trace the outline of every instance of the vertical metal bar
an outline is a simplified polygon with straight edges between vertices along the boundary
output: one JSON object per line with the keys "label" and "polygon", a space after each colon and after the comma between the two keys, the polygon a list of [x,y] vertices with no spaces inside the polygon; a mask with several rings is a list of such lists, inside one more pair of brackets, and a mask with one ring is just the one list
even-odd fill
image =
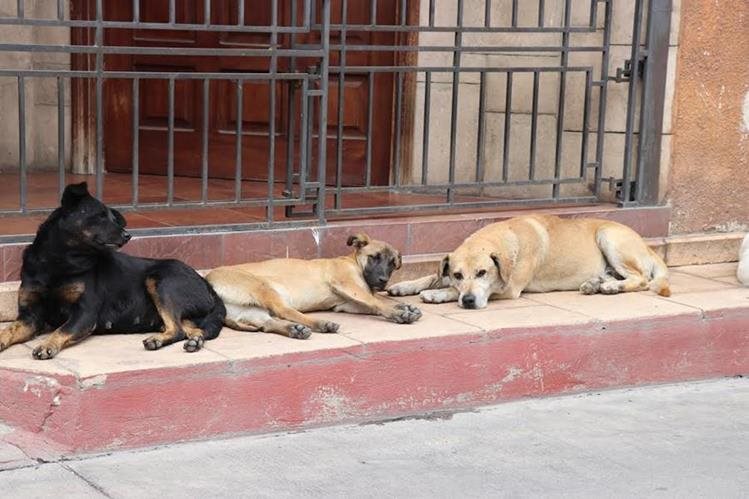
{"label": "vertical metal bar", "polygon": [[427,71],[425,75],[425,88],[424,105],[423,128],[422,150],[421,185],[426,185],[428,181],[429,150],[430,132],[431,91],[431,83],[432,73]]}
{"label": "vertical metal bar", "polygon": [[377,24],[377,0],[371,0],[370,9],[370,21],[373,26]]}
{"label": "vertical metal bar", "polygon": [[58,113],[57,117],[58,125],[58,196],[62,194],[65,186],[65,121],[64,104],[65,94],[64,81],[63,77],[59,76],[57,78],[57,89]]}
{"label": "vertical metal bar", "polygon": [[606,120],[606,107],[608,84],[607,86],[609,66],[611,30],[612,18],[612,7],[611,2],[606,2],[604,12],[604,24],[602,45],[603,49],[601,65],[599,94],[598,113],[596,155],[596,160],[594,180],[594,194],[596,197],[600,196],[603,169]]}
{"label": "vertical metal bar", "polygon": [[395,135],[394,162],[393,176],[396,186],[400,186],[402,182],[401,167],[401,163],[402,127],[402,117],[403,99],[403,72],[397,71],[396,81],[395,126],[396,124]]}
{"label": "vertical metal bar", "polygon": [[175,103],[175,81],[173,77],[168,80],[168,145],[167,168],[167,204],[172,206],[174,195],[174,125]]}
{"label": "vertical metal bar", "polygon": [[630,181],[632,165],[632,156],[636,103],[637,96],[636,93],[639,82],[638,70],[640,57],[640,36],[643,10],[643,0],[636,0],[634,12],[631,53],[630,58],[632,66],[631,73],[629,79],[627,112],[622,181],[622,203],[628,203],[631,198],[631,188]]}
{"label": "vertical metal bar", "polygon": [[103,72],[104,68],[103,61],[103,15],[102,0],[97,0],[96,7],[95,45],[96,49],[95,61],[96,71],[96,172],[96,197],[102,201],[104,197],[103,172]]}
{"label": "vertical metal bar", "polygon": [[509,164],[510,144],[511,130],[512,108],[513,78],[513,74],[511,71],[507,73],[506,83],[505,120],[504,124],[503,149],[502,174],[502,181],[507,183],[509,176]]}
{"label": "vertical metal bar", "polygon": [[325,223],[326,199],[326,169],[328,106],[329,66],[330,40],[330,32],[331,0],[323,0],[321,42],[323,55],[321,60],[320,87],[321,92],[319,112],[319,130],[318,134],[319,140],[318,179],[319,185],[316,205],[318,217],[318,222]]}
{"label": "vertical metal bar", "polygon": [[[485,138],[486,116],[485,108],[486,104],[486,71],[481,71],[480,76],[479,101],[478,118],[477,148],[476,155],[476,166],[475,181],[480,183],[484,181],[485,162]],[[490,27],[491,13],[491,0],[484,0],[484,27]]]}
{"label": "vertical metal bar", "polygon": [[[567,68],[569,59],[569,44],[570,36],[569,31],[571,16],[571,0],[565,0],[564,9],[564,22],[562,36],[562,42],[561,65],[563,69],[560,73],[557,122],[556,135],[555,163],[554,176],[555,181],[559,179],[561,175],[563,155],[564,127],[565,110],[566,80],[567,75],[565,69]],[[554,182],[552,189],[552,197],[557,200],[560,195],[560,183]]]}
{"label": "vertical metal bar", "polygon": [[236,104],[236,123],[235,164],[235,201],[240,202],[242,195],[242,145],[243,123],[243,90],[244,82],[242,79],[238,79],[236,93],[237,93]]}
{"label": "vertical metal bar", "polygon": [[[275,78],[271,78],[269,92],[270,96],[269,109],[269,148],[268,171],[268,198],[266,216],[268,222],[272,224],[274,217],[274,186],[275,182],[276,144],[276,89],[277,83]],[[271,75],[275,76],[277,72],[277,57],[275,49],[278,43],[278,0],[272,0],[271,5],[272,12],[271,19],[271,23],[273,30],[271,34],[271,46],[274,50],[271,59],[270,71]]]}
{"label": "vertical metal bar", "polygon": [[24,76],[19,75],[17,79],[18,81],[18,108],[19,138],[19,197],[20,209],[23,214],[27,211],[27,183],[26,144],[26,125],[25,121],[26,117],[25,94],[25,80]]}
{"label": "vertical metal bar", "polygon": [[310,140],[310,135],[308,115],[309,99],[308,95],[309,87],[309,81],[306,77],[302,82],[301,104],[300,123],[300,156],[299,179],[302,199],[305,195],[305,186],[310,163],[308,155],[308,143]]}
{"label": "vertical metal bar", "polygon": [[646,38],[647,59],[643,75],[643,86],[640,116],[640,135],[637,174],[637,201],[642,204],[655,205],[659,202],[661,144],[662,140],[663,118],[667,72],[672,0],[650,0]]}
{"label": "vertical metal bar", "polygon": [[[447,192],[447,198],[448,204],[453,204],[454,200],[454,190],[452,186],[455,182],[455,171],[457,130],[460,76],[459,71],[453,72],[450,135],[449,168],[448,176],[449,180],[449,186]],[[453,53],[453,69],[460,68],[461,64],[462,34],[464,6],[463,0],[458,0],[457,7],[457,15],[454,48],[456,49]]]}
{"label": "vertical metal bar", "polygon": [[[287,125],[286,164],[286,175],[285,184],[287,192],[292,192],[294,176],[294,162],[295,152],[294,148],[295,138],[295,126],[297,117],[296,112],[296,98],[298,81],[295,80],[288,83],[288,108],[286,120]],[[291,0],[291,25],[296,27],[297,19],[297,0]],[[296,57],[289,57],[289,72],[296,72]],[[296,45],[296,34],[292,32],[289,36],[289,44],[291,49],[294,49]],[[303,128],[303,120],[301,123]]]}
{"label": "vertical metal bar", "polygon": [[133,0],[132,2],[133,14],[133,22],[137,23],[140,22],[140,0]]}
{"label": "vertical metal bar", "polygon": [[25,0],[17,0],[17,16],[20,20],[25,18]]}
{"label": "vertical metal bar", "polygon": [[210,79],[207,78],[203,80],[202,120],[202,140],[201,163],[201,201],[204,205],[208,200],[208,182],[209,160],[209,129],[210,123],[209,119],[210,99]]}
{"label": "vertical metal bar", "polygon": [[430,0],[429,3],[429,26],[434,28],[435,24],[435,0]]}
{"label": "vertical metal bar", "polygon": [[133,108],[132,131],[132,177],[131,192],[132,206],[137,207],[139,200],[139,117],[140,99],[139,95],[140,85],[140,79],[136,77],[132,80]]}
{"label": "vertical metal bar", "polygon": [[367,110],[366,162],[366,186],[371,186],[372,157],[373,127],[373,111],[374,89],[375,80],[374,79],[374,74],[371,70],[368,75],[368,87]]}
{"label": "vertical metal bar", "polygon": [[337,149],[336,164],[336,193],[334,201],[336,209],[340,209],[341,205],[343,166],[343,132],[345,81],[346,51],[346,43],[347,33],[346,29],[348,0],[341,0],[341,23],[342,27],[340,33],[341,44],[340,57],[340,64],[341,69],[338,76],[338,87],[336,145]]}
{"label": "vertical metal bar", "polygon": [[244,25],[245,15],[245,0],[238,0],[238,8],[237,25],[242,26]]}
{"label": "vertical metal bar", "polygon": [[65,19],[65,13],[64,0],[58,0],[57,3],[57,19],[61,21]]}
{"label": "vertical metal bar", "polygon": [[204,24],[209,25],[211,24],[211,0],[204,0]]}
{"label": "vertical metal bar", "polygon": [[583,107],[581,146],[580,173],[580,178],[586,178],[587,174],[587,166],[589,130],[590,95],[592,80],[592,75],[591,71],[586,71],[585,76],[584,109]]}
{"label": "vertical metal bar", "polygon": [[591,30],[595,31],[597,22],[597,15],[598,11],[597,8],[599,0],[590,0],[591,5],[590,6],[589,26]]}
{"label": "vertical metal bar", "polygon": [[168,10],[169,16],[169,23],[171,24],[175,24],[176,22],[176,11],[175,0],[169,0]]}
{"label": "vertical metal bar", "polygon": [[511,21],[512,27],[517,27],[518,25],[518,0],[512,0]]}
{"label": "vertical metal bar", "polygon": [[539,0],[538,17],[538,27],[544,27],[545,25],[545,1],[543,0]]}
{"label": "vertical metal bar", "polygon": [[528,180],[534,180],[535,176],[537,153],[537,130],[539,106],[539,91],[540,71],[534,71],[533,76],[532,106],[531,121],[531,125],[529,173]]}

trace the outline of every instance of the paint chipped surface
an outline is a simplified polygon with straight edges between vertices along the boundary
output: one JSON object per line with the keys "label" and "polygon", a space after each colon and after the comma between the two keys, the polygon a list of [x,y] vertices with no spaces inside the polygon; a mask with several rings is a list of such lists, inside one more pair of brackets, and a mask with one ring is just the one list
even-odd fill
{"label": "paint chipped surface", "polygon": [[30,392],[37,397],[42,397],[43,393],[52,389],[59,389],[60,385],[56,379],[43,376],[34,376],[26,378],[23,389],[24,393]]}
{"label": "paint chipped surface", "polygon": [[79,383],[82,390],[87,390],[93,388],[100,388],[104,386],[106,382],[107,378],[107,374],[99,375],[83,379]]}

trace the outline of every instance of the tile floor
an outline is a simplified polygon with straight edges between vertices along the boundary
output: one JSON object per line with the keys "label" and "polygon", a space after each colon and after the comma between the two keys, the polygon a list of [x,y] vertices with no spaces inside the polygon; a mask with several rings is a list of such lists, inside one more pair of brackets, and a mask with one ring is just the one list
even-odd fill
{"label": "tile floor", "polygon": [[[446,337],[495,331],[567,325],[584,327],[598,323],[647,318],[653,319],[694,315],[696,319],[703,313],[720,309],[749,308],[749,288],[741,287],[735,278],[736,263],[672,268],[673,295],[666,299],[649,292],[610,296],[584,296],[571,292],[528,294],[515,301],[495,301],[482,311],[461,310],[455,303],[438,305],[420,304],[424,316],[413,325],[398,325],[377,317],[330,313],[314,314],[341,323],[341,332],[337,335],[313,334],[310,340],[293,340],[273,334],[237,332],[226,328],[218,339],[208,343],[202,352],[187,355],[179,344],[154,352],[144,352],[141,341],[146,335],[125,335],[95,336],[72,348],[64,350],[55,360],[42,362],[31,360],[30,351],[40,340],[35,340],[26,345],[17,345],[0,354],[0,368],[22,369],[55,374],[66,373],[82,378],[123,371],[264,358],[297,352],[328,351],[334,356],[337,350],[369,344],[426,338]],[[407,297],[400,300],[411,303],[419,302],[416,297]]]}

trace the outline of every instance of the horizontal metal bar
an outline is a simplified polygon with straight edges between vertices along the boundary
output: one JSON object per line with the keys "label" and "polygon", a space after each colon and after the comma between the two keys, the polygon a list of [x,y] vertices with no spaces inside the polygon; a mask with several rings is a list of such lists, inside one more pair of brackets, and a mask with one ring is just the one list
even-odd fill
{"label": "horizontal metal bar", "polygon": [[100,25],[106,29],[171,30],[189,31],[236,32],[263,34],[288,34],[292,33],[301,34],[309,33],[311,28],[303,25],[295,26],[272,26],[238,25],[170,23],[115,21],[75,20],[41,19],[35,19],[11,17],[0,17],[0,25],[23,26],[56,27],[91,28]]}
{"label": "horizontal metal bar", "polygon": [[[570,46],[566,47],[562,46],[516,46],[512,45],[496,46],[489,45],[473,46],[465,45],[460,47],[443,45],[346,45],[346,50],[352,52],[411,52],[415,53],[428,52],[449,52],[492,53],[496,52],[529,53],[554,53],[577,52],[602,52],[607,49],[602,46]],[[343,45],[332,45],[330,49],[335,51],[343,49]]]}
{"label": "horizontal metal bar", "polygon": [[51,45],[2,43],[0,47],[0,51],[23,52],[31,52],[85,54],[151,55],[166,56],[206,56],[210,57],[221,56],[250,57],[322,57],[326,54],[319,48],[289,49],[275,47],[263,48],[201,48],[179,47],[140,47],[118,46],[74,45]]}
{"label": "horizontal metal bar", "polygon": [[370,72],[379,73],[417,72],[456,73],[507,73],[511,72],[516,73],[548,72],[552,73],[563,72],[584,72],[592,70],[592,67],[559,67],[555,66],[545,67],[466,67],[440,66],[350,66],[346,67],[336,66],[330,66],[330,73],[344,71],[347,73],[366,73]]}
{"label": "horizontal metal bar", "polygon": [[127,71],[103,71],[99,74],[95,71],[60,70],[28,70],[0,69],[0,76],[49,77],[55,77],[60,76],[74,78],[95,78],[101,75],[104,79],[162,79],[189,80],[200,80],[204,79],[217,80],[298,80],[316,81],[320,79],[319,75],[304,73],[227,73],[205,72],[149,72]]}

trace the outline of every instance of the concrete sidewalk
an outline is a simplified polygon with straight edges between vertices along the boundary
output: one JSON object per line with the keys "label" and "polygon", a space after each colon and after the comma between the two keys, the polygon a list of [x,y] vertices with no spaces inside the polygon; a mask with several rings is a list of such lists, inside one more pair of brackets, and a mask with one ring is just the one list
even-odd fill
{"label": "concrete sidewalk", "polygon": [[0,497],[152,497],[165,498],[220,497],[501,497],[535,496],[606,497],[654,496],[663,497],[745,497],[749,486],[749,380],[740,378],[653,387],[509,403],[466,413],[432,415],[414,419],[356,426],[334,427],[301,432],[190,443],[139,451],[129,451],[33,466],[0,472]]}

